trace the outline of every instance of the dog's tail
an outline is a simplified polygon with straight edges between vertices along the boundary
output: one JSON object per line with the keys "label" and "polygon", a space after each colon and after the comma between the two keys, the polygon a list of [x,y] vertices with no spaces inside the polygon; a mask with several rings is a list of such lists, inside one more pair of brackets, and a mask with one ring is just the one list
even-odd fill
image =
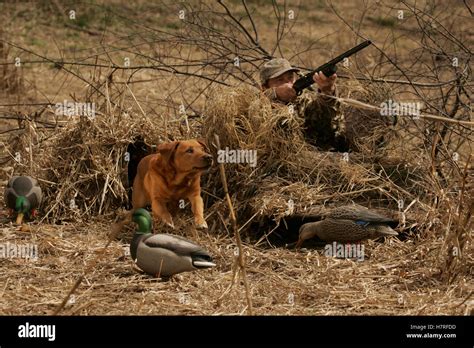
{"label": "dog's tail", "polygon": [[123,229],[125,225],[127,225],[132,222],[133,209],[126,212],[124,217],[119,221],[113,224],[109,235],[110,239],[115,239],[118,235]]}

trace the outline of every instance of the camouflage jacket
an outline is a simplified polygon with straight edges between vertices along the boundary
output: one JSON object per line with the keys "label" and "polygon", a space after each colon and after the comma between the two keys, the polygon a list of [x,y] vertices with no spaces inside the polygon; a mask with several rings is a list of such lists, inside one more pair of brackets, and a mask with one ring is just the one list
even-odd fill
{"label": "camouflage jacket", "polygon": [[[304,131],[305,137],[308,142],[324,151],[334,150],[346,153],[349,149],[349,145],[344,135],[345,130],[344,121],[344,117],[340,109],[340,102],[323,94],[305,90],[301,95],[297,97],[296,101],[287,105],[294,105],[295,110],[300,117],[304,118],[304,123],[305,127]],[[273,90],[269,89],[264,92],[274,103],[283,103],[277,100]],[[338,95],[336,89],[335,95]]]}

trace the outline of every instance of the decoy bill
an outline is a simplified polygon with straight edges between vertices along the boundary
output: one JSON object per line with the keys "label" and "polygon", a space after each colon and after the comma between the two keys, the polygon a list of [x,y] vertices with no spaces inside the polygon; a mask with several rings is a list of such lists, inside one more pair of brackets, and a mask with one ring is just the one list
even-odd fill
{"label": "decoy bill", "polygon": [[42,192],[37,180],[28,176],[14,176],[9,180],[6,188],[4,197],[6,206],[11,209],[16,213],[16,223],[21,224],[25,216],[29,218],[35,215],[35,209],[41,204],[42,198]]}
{"label": "decoy bill", "polygon": [[355,242],[367,239],[375,239],[382,236],[397,235],[399,234],[388,225],[398,223],[395,219],[388,218],[359,205],[353,205],[349,206],[342,206],[334,209],[327,213],[325,219],[321,221],[308,223],[301,226],[299,232],[299,239],[295,248],[299,248],[305,240],[315,237],[317,237],[326,242],[339,242],[344,243]]}
{"label": "decoy bill", "polygon": [[141,208],[134,211],[132,218],[134,222],[138,223],[138,228],[130,245],[130,253],[132,258],[140,269],[149,274],[158,277],[162,276],[167,277],[183,272],[192,271],[202,269],[211,268],[216,266],[208,252],[198,245],[182,237],[168,234],[151,234],[152,221],[151,214],[146,210]]}

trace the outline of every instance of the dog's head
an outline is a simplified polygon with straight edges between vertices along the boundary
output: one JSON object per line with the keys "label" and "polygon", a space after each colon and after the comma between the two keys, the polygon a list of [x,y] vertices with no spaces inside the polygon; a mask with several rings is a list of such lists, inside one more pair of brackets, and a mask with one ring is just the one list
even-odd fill
{"label": "dog's head", "polygon": [[157,149],[165,161],[178,172],[195,172],[207,170],[212,164],[212,155],[208,154],[208,149],[204,141],[200,140],[187,140],[183,141],[176,141],[160,144]]}

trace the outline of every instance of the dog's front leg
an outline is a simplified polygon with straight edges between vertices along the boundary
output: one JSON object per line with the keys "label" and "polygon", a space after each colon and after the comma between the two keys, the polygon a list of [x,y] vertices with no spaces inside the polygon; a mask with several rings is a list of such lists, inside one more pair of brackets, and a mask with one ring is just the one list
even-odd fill
{"label": "dog's front leg", "polygon": [[203,209],[204,206],[203,201],[200,195],[193,195],[195,196],[190,196],[189,198],[194,216],[197,229],[198,228],[208,229],[208,226],[204,218],[204,214]]}
{"label": "dog's front leg", "polygon": [[172,217],[168,210],[166,206],[166,203],[162,202],[158,199],[155,196],[152,201],[152,209],[153,215],[155,220],[161,220],[163,221],[172,228],[174,229],[174,225]]}

